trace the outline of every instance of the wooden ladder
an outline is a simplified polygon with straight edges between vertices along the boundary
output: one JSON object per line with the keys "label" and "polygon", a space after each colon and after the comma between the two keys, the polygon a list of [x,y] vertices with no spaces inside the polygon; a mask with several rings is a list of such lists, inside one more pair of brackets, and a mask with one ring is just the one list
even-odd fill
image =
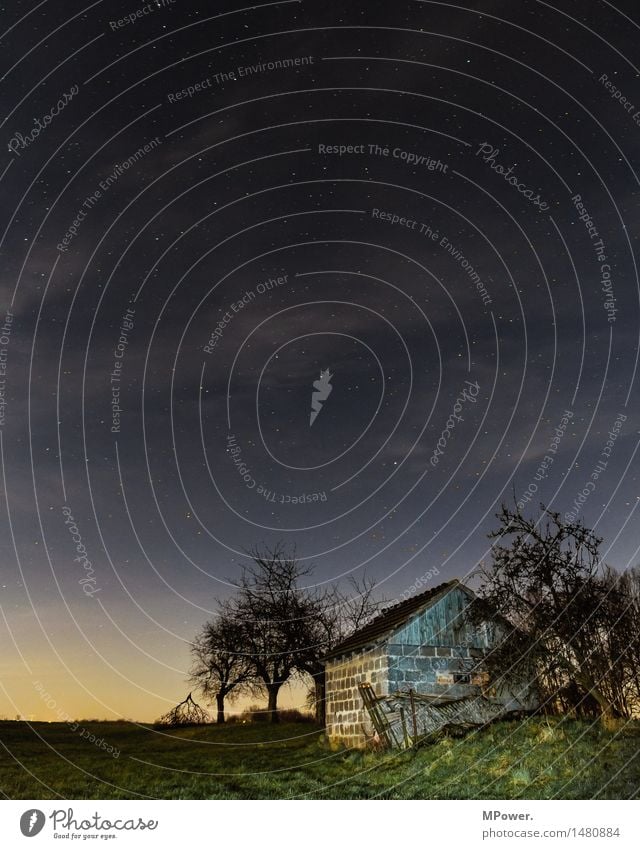
{"label": "wooden ladder", "polygon": [[399,745],[396,735],[370,683],[366,682],[362,682],[358,684],[358,689],[374,728],[380,738],[388,748]]}

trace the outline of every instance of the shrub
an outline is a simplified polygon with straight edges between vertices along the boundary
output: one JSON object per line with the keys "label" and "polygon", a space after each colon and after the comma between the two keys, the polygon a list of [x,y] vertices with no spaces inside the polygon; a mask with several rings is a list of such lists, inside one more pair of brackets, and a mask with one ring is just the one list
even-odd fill
{"label": "shrub", "polygon": [[245,722],[267,722],[269,718],[269,712],[257,705],[251,705],[240,715],[239,720]]}
{"label": "shrub", "polygon": [[280,720],[283,722],[300,723],[298,722],[310,723],[314,723],[315,719],[313,715],[309,713],[304,713],[296,709],[283,709],[278,712]]}
{"label": "shrub", "polygon": [[[249,722],[253,723],[268,722],[270,717],[269,711],[256,705],[250,705],[243,713],[236,717],[235,722]],[[304,713],[296,709],[283,709],[278,711],[278,716],[281,722],[294,723],[315,723],[313,715],[308,713]]]}

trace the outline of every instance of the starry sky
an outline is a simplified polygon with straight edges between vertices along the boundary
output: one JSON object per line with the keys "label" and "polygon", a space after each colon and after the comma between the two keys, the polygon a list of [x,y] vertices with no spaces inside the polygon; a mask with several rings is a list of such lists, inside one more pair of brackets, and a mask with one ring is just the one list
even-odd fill
{"label": "starry sky", "polygon": [[[282,542],[295,548],[319,585],[370,575],[388,600],[406,596],[418,583],[467,576],[488,554],[488,535],[501,502],[514,499],[533,514],[542,502],[597,529],[607,562],[621,570],[638,563],[637,394],[639,295],[637,260],[640,106],[637,60],[640,18],[633,2],[480,0],[461,5],[415,0],[289,0],[257,4],[170,2],[12,2],[2,4],[0,397],[3,500],[1,519],[0,715],[52,719],[68,716],[155,718],[186,695],[189,642],[237,577],[250,546]],[[294,705],[301,695],[293,687],[282,701]]]}

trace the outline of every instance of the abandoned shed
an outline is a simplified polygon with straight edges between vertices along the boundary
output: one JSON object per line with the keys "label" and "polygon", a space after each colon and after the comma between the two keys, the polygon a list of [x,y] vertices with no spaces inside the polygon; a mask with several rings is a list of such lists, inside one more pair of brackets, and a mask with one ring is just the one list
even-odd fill
{"label": "abandoned shed", "polygon": [[[414,725],[416,714],[414,695],[424,705],[472,704],[473,697],[483,702],[485,716],[511,710],[528,709],[536,703],[528,684],[494,687],[482,667],[482,658],[490,649],[496,633],[496,623],[484,623],[479,627],[471,627],[464,613],[475,594],[458,580],[452,580],[388,608],[369,623],[333,649],[325,658],[326,684],[326,716],[327,736],[331,742],[356,747],[363,747],[376,733],[363,698],[389,703],[394,711],[402,695],[411,694]],[[426,730],[433,721],[426,706],[418,720]]]}

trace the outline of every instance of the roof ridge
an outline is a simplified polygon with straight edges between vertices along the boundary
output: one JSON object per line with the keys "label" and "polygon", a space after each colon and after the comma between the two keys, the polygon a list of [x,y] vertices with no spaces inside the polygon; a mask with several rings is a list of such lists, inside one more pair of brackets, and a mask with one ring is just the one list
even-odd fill
{"label": "roof ridge", "polygon": [[442,583],[407,598],[386,608],[383,608],[378,615],[371,622],[387,613],[400,607],[410,602],[414,602],[423,596],[429,596],[433,594],[446,586],[452,585],[460,583],[459,579],[456,578],[449,581],[442,582]]}
{"label": "roof ridge", "polygon": [[[409,619],[413,614],[417,614],[425,604],[436,601],[439,596],[451,590],[456,586],[465,587],[458,578],[454,578],[406,599],[381,611],[375,618],[343,640],[325,655],[325,659],[329,659],[380,641],[390,632]],[[407,615],[401,616],[405,610]]]}

